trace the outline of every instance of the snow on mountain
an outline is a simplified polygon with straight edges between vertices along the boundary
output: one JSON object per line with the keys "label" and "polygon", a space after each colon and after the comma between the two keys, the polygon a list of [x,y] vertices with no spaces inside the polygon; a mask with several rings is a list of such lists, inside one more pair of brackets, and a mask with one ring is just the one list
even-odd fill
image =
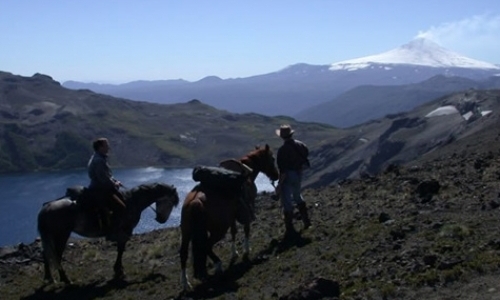
{"label": "snow on mountain", "polygon": [[500,67],[494,64],[473,59],[464,56],[444,48],[428,39],[422,38],[416,38],[410,42],[395,49],[383,53],[334,63],[330,67],[330,71],[341,70],[353,71],[370,67],[374,64],[392,65],[396,64],[415,65],[442,68],[458,68],[481,69],[496,69],[500,70]]}

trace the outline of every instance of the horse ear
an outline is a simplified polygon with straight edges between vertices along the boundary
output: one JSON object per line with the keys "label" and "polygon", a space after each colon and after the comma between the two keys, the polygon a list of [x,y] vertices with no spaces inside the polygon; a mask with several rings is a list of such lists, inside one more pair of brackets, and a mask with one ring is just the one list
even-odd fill
{"label": "horse ear", "polygon": [[258,150],[259,149],[259,145],[256,145],[255,148],[255,150]]}
{"label": "horse ear", "polygon": [[269,145],[267,143],[265,146],[266,151],[269,151],[270,149]]}

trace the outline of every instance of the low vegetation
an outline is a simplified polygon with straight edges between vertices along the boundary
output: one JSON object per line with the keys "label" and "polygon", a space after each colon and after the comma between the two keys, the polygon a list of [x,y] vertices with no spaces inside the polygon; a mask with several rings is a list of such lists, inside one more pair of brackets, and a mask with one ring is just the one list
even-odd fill
{"label": "low vegetation", "polygon": [[[465,293],[479,293],[479,299],[492,299],[499,295],[500,242],[498,238],[498,186],[500,175],[500,151],[486,150],[482,152],[458,151],[441,153],[438,158],[406,166],[392,166],[377,176],[365,176],[360,179],[345,180],[327,187],[306,190],[304,194],[310,208],[314,226],[302,233],[295,241],[282,240],[284,230],[279,203],[272,200],[269,194],[259,194],[257,219],[252,228],[252,253],[246,261],[242,256],[231,264],[229,235],[214,248],[224,261],[224,272],[203,283],[192,279],[193,289],[185,293],[181,292],[179,257],[180,232],[178,228],[163,229],[144,234],[134,235],[125,253],[124,262],[127,277],[123,280],[112,280],[112,266],[115,256],[113,245],[103,240],[80,239],[72,240],[64,259],[65,268],[74,283],[71,287],[61,284],[44,285],[39,242],[12,247],[10,254],[0,255],[0,293],[3,299],[318,299],[433,299],[468,299]],[[320,298],[293,298],[298,289],[304,296],[310,283],[319,280],[327,281],[329,287]],[[300,220],[295,220],[295,226],[300,229]],[[469,289],[478,280],[482,280],[480,284]],[[242,251],[241,242],[237,247]]]}

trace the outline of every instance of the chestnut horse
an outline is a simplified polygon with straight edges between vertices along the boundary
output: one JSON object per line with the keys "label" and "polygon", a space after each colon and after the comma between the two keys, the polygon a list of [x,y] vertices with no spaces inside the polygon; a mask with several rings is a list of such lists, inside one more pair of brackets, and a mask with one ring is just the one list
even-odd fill
{"label": "chestnut horse", "polygon": [[[43,250],[45,281],[54,282],[51,272],[51,266],[55,267],[59,273],[60,280],[68,284],[71,283],[61,265],[62,256],[68,240],[72,232],[85,237],[102,237],[106,235],[106,228],[101,227],[98,218],[73,199],[77,199],[85,189],[81,186],[69,188],[66,196],[59,199],[44,203],[38,215],[38,230],[40,234]],[[123,276],[122,256],[125,249],[125,245],[139,221],[142,211],[154,203],[156,204],[156,221],[163,224],[167,221],[174,207],[178,205],[179,199],[177,191],[174,186],[161,183],[154,183],[150,184],[143,184],[130,190],[123,192],[126,206],[122,222],[122,233],[117,241],[117,257],[114,265],[115,279]]]}
{"label": "chestnut horse", "polygon": [[248,167],[250,171],[248,178],[243,185],[241,194],[228,193],[207,188],[200,184],[196,185],[187,195],[184,201],[181,213],[181,245],[180,249],[181,279],[184,291],[190,286],[186,272],[186,263],[188,256],[188,249],[191,241],[192,247],[194,277],[201,280],[207,278],[206,261],[207,255],[213,261],[217,272],[222,272],[221,260],[213,251],[213,246],[224,237],[230,227],[233,241],[233,255],[235,251],[234,243],[236,231],[236,221],[244,225],[245,237],[245,252],[248,253],[249,249],[248,243],[250,228],[250,223],[253,219],[253,209],[257,192],[255,181],[258,174],[262,172],[272,181],[278,180],[279,176],[273,153],[268,144],[263,147],[258,147],[237,161]]}

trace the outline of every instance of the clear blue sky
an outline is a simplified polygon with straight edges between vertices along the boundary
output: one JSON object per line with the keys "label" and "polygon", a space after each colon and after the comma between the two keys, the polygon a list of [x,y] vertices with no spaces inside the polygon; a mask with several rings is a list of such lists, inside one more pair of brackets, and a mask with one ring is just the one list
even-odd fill
{"label": "clear blue sky", "polygon": [[257,75],[277,71],[295,63],[326,64],[384,52],[406,43],[420,34],[430,37],[441,46],[472,58],[500,64],[500,1],[496,0],[363,0],[282,0],[174,0],[58,0],[0,0],[0,70],[24,76],[30,76],[38,72],[48,75],[61,82],[68,80],[120,83],[136,80],[182,79],[195,81],[212,74],[225,79]]}

